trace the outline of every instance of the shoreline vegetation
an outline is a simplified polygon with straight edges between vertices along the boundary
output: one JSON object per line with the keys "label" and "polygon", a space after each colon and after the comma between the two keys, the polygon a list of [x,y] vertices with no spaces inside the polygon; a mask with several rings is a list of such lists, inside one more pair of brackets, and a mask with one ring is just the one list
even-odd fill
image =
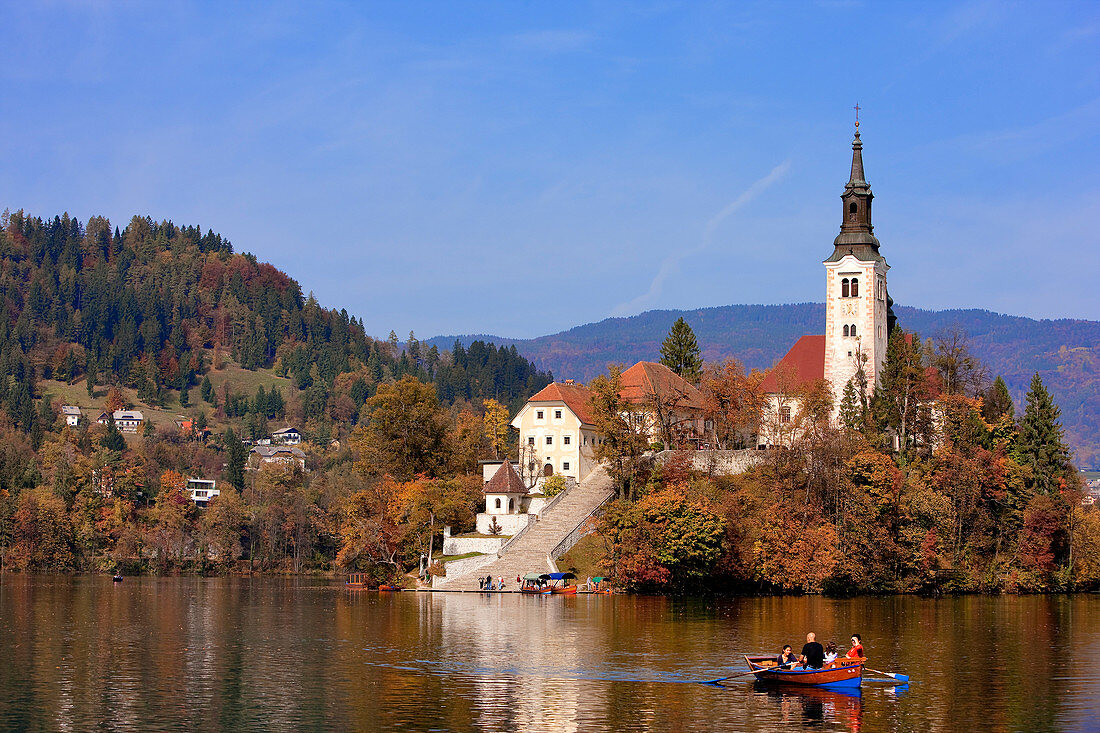
{"label": "shoreline vegetation", "polygon": [[[361,321],[321,306],[284,273],[233,250],[218,234],[135,217],[122,232],[98,216],[83,225],[68,216],[45,220],[5,213],[0,233],[0,364],[0,475],[0,549],[4,570],[172,575],[366,573],[371,584],[402,583],[424,563],[427,575],[442,574],[442,532],[471,533],[484,500],[479,460],[514,458],[518,451],[508,417],[551,378],[511,349],[481,344],[424,350],[412,335],[404,342],[368,338]],[[620,397],[618,365],[589,383],[600,459],[607,465],[619,494],[592,523],[593,534],[565,560],[632,592],[651,594],[896,594],[1061,592],[1100,589],[1100,514],[1087,504],[1062,434],[1058,410],[1037,374],[1019,415],[1001,379],[990,380],[960,334],[937,334],[926,341],[899,328],[892,333],[880,385],[849,382],[837,407],[825,382],[799,384],[780,373],[779,410],[761,392],[762,374],[732,360],[704,365],[688,324],[678,322],[661,359],[700,386],[706,405],[710,446],[732,449],[756,446],[760,435],[771,436],[755,467],[736,476],[714,476],[692,469],[690,442],[667,422],[656,445]],[[297,427],[302,460],[264,461],[249,449],[281,426]],[[159,417],[125,435],[106,412],[143,407]],[[216,481],[219,494],[200,507],[187,487],[192,478]],[[59,409],[84,390],[80,423],[69,426]],[[660,465],[652,456],[663,447],[677,451]],[[650,405],[653,414],[671,416],[668,405]]]}

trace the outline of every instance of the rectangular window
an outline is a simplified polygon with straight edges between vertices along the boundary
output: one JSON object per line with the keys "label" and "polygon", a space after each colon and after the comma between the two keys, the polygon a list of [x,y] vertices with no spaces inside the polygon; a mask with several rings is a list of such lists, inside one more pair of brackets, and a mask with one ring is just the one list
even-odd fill
{"label": "rectangular window", "polygon": [[789,406],[785,406],[780,409],[780,422],[784,424],[791,422],[791,409]]}
{"label": "rectangular window", "polygon": [[562,467],[563,471],[568,471],[570,468],[570,463],[568,462],[563,462]]}
{"label": "rectangular window", "polygon": [[557,419],[561,419],[562,415],[562,414],[561,410],[555,410],[554,413],[554,418]]}
{"label": "rectangular window", "polygon": [[569,436],[564,436],[563,439],[563,444],[566,445],[570,445],[571,441],[571,437]]}
{"label": "rectangular window", "polygon": [[553,437],[551,436],[546,436],[546,445],[549,446],[553,444]]}
{"label": "rectangular window", "polygon": [[537,412],[536,410],[536,419],[540,419],[538,420],[544,419],[544,413],[542,410],[538,410]]}
{"label": "rectangular window", "polygon": [[533,436],[529,436],[528,439],[528,445],[533,446],[534,446],[535,442],[535,437]]}

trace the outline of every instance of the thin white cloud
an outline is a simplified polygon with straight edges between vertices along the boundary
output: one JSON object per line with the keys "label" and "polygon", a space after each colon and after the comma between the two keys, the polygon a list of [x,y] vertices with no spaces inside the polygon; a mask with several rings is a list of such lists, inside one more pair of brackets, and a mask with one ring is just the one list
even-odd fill
{"label": "thin white cloud", "polygon": [[714,233],[722,223],[786,174],[791,166],[791,160],[788,158],[775,167],[766,175],[756,181],[708,221],[700,243],[693,247],[676,251],[665,258],[646,292],[629,301],[620,304],[612,310],[611,316],[631,315],[653,305],[662,292],[665,281],[679,270],[680,263],[685,259],[705,251],[712,242]]}

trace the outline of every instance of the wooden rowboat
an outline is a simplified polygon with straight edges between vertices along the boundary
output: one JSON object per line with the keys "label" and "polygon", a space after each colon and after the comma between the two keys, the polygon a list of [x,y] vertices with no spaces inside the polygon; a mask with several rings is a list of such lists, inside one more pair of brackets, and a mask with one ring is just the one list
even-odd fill
{"label": "wooden rowboat", "polygon": [[745,659],[756,679],[765,682],[804,686],[815,686],[832,688],[861,687],[863,664],[862,660],[839,658],[834,662],[820,669],[804,669],[797,665],[791,668],[776,668],[774,655],[760,655],[752,656],[746,655]]}
{"label": "wooden rowboat", "polygon": [[394,592],[404,590],[401,587],[393,585],[387,584],[379,585],[378,590],[381,591]]}

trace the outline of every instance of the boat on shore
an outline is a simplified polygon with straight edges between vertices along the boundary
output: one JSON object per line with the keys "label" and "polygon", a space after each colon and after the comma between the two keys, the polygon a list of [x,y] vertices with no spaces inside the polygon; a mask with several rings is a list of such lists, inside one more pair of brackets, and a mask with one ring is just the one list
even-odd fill
{"label": "boat on shore", "polygon": [[800,686],[810,686],[832,688],[857,688],[861,686],[863,666],[863,659],[848,659],[842,657],[820,669],[804,669],[799,667],[787,668],[778,668],[773,655],[746,655],[745,659],[754,676],[761,682]]}

